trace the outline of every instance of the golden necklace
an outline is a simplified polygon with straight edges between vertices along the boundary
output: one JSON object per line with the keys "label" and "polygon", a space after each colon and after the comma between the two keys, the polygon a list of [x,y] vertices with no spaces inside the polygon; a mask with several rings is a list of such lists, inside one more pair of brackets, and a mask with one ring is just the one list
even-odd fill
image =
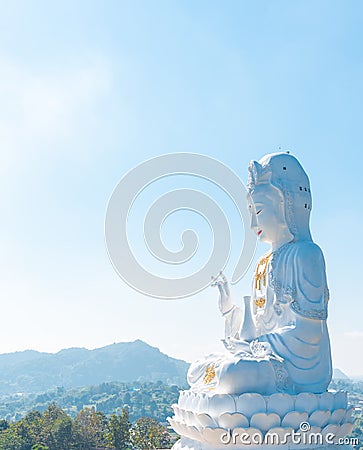
{"label": "golden necklace", "polygon": [[[262,283],[264,287],[266,287],[267,281],[267,273],[268,265],[270,261],[272,254],[272,252],[265,256],[266,257],[261,258],[257,265],[255,272],[255,289],[259,291],[261,291],[261,285]],[[256,305],[256,306],[260,308],[264,306],[266,302],[265,298],[261,297],[259,298],[258,298],[254,301]]]}

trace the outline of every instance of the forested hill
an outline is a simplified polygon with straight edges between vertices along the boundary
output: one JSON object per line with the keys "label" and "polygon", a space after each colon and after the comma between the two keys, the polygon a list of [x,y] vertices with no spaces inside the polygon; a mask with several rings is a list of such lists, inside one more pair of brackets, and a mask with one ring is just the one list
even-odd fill
{"label": "forested hill", "polygon": [[0,395],[18,393],[42,392],[57,386],[68,388],[99,384],[105,382],[116,381],[131,382],[136,380],[143,381],[156,381],[160,380],[168,384],[185,385],[188,365],[185,361],[172,358],[162,353],[156,348],[151,346],[140,340],[132,342],[119,343],[92,350],[88,350],[84,348],[72,348],[62,350],[55,354],[43,353],[31,350],[0,355]]}

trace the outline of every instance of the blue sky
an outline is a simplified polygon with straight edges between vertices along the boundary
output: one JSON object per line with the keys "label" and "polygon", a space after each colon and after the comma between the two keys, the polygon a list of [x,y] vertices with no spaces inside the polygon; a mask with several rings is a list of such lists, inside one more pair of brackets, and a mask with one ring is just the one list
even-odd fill
{"label": "blue sky", "polygon": [[[0,175],[2,219],[0,223],[0,275],[4,317],[0,331],[0,353],[31,348],[49,352],[72,346],[94,347],[140,338],[169,354],[189,361],[208,352],[222,350],[219,340],[223,335],[223,323],[218,313],[216,293],[211,289],[189,299],[174,301],[155,300],[134,292],[117,277],[108,259],[103,234],[105,212],[111,192],[123,174],[149,157],[180,151],[202,153],[222,161],[246,181],[248,162],[281,147],[297,155],[310,176],[313,195],[312,232],[326,257],[331,297],[329,322],[335,366],[352,375],[362,375],[363,309],[360,290],[363,216],[361,183],[363,64],[362,39],[363,5],[357,1],[225,1],[16,1],[1,1],[0,34]],[[251,272],[232,289],[236,302],[250,290]],[[234,246],[241,245],[237,226]],[[266,249],[259,245],[257,257]],[[166,238],[172,243],[172,229]]]}

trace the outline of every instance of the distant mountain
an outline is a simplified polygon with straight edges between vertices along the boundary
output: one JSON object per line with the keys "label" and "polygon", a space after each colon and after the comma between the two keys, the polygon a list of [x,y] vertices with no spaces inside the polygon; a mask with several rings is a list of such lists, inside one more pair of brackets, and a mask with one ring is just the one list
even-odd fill
{"label": "distant mountain", "polygon": [[349,381],[350,379],[347,375],[343,373],[340,369],[336,368],[334,369],[333,370],[333,377],[332,375],[333,380],[344,380]]}
{"label": "distant mountain", "polygon": [[31,350],[0,355],[0,395],[18,393],[41,392],[59,386],[70,388],[98,384],[105,382],[116,381],[130,382],[135,381],[162,381],[169,384],[186,385],[186,375],[189,365],[184,361],[172,358],[162,353],[156,348],[151,346],[140,340],[132,342],[119,343],[92,350],[81,348],[71,348],[62,350],[55,354],[44,353]]}

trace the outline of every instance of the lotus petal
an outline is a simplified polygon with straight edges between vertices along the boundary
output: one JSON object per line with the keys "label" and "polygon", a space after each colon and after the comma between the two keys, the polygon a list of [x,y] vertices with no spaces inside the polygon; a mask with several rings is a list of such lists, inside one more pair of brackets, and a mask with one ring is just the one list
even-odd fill
{"label": "lotus petal", "polygon": [[186,431],[185,435],[190,438],[196,440],[200,441],[202,440],[202,436],[198,429],[193,426],[186,426]]}
{"label": "lotus petal", "polygon": [[189,392],[189,394],[186,403],[186,409],[190,411],[193,411],[193,402],[195,403],[196,394],[193,392]]}
{"label": "lotus petal", "polygon": [[340,428],[339,425],[333,424],[328,424],[327,426],[322,429],[322,434],[324,438],[329,434],[336,436]]}
{"label": "lotus petal", "polygon": [[212,428],[217,428],[218,426],[215,420],[209,415],[205,413],[200,413],[196,415],[197,420],[203,428],[209,427]]}
{"label": "lotus petal", "polygon": [[210,397],[203,393],[201,394],[199,394],[199,399],[198,403],[197,412],[202,413],[206,413],[208,412],[209,398]]}
{"label": "lotus petal", "polygon": [[340,424],[342,421],[346,413],[346,409],[340,408],[342,409],[336,409],[336,410],[332,412],[331,417],[329,421],[329,423],[334,424]]}
{"label": "lotus petal", "polygon": [[344,423],[354,423],[355,421],[355,419],[353,415],[355,410],[355,407],[350,407],[347,411],[343,420]]}
{"label": "lotus petal", "polygon": [[308,413],[306,412],[300,412],[294,411],[286,414],[287,415],[283,418],[281,423],[282,427],[290,427],[294,429],[294,430],[298,430],[300,428],[300,424],[303,422],[307,422],[308,417]]}
{"label": "lotus petal", "polygon": [[192,411],[189,411],[187,412],[188,416],[188,425],[194,426],[195,427],[199,427],[199,425],[200,425],[196,415],[197,414]]}
{"label": "lotus petal", "polygon": [[267,401],[267,412],[272,412],[277,413],[280,417],[284,417],[287,413],[294,410],[294,400],[291,395],[278,393],[271,395]]}
{"label": "lotus petal", "polygon": [[348,422],[341,425],[340,428],[337,433],[337,437],[339,438],[343,438],[351,433],[354,427],[354,423],[353,423]]}
{"label": "lotus petal", "polygon": [[247,428],[241,427],[235,427],[231,432],[231,444],[235,445],[235,446],[246,444],[246,442],[243,442],[246,437],[246,435],[249,440],[249,435],[247,431]]}
{"label": "lotus petal", "polygon": [[275,413],[268,413],[270,414],[262,413],[255,413],[251,418],[250,422],[250,426],[256,428],[260,430],[264,433],[268,430],[272,428],[279,427],[280,425],[280,416]]}
{"label": "lotus petal", "polygon": [[175,419],[171,418],[172,417],[167,417],[166,420],[171,424],[175,422]]}
{"label": "lotus petal", "polygon": [[291,437],[293,432],[292,428],[275,427],[268,430],[264,438],[264,444],[269,445],[285,445],[291,442]]}
{"label": "lotus petal", "polygon": [[311,426],[315,426],[323,428],[324,427],[328,424],[331,415],[331,411],[325,411],[317,410],[319,411],[314,411],[310,416],[308,421]]}
{"label": "lotus petal", "polygon": [[186,391],[180,391],[179,399],[178,402],[178,406],[183,409],[185,409],[186,405],[187,395],[186,396]]}
{"label": "lotus petal", "polygon": [[184,409],[179,408],[180,418],[180,422],[187,423],[188,421],[188,412]]}
{"label": "lotus petal", "polygon": [[324,411],[327,410],[332,410],[334,405],[334,395],[330,392],[324,392],[324,393],[320,395],[319,402],[319,409]]}
{"label": "lotus petal", "polygon": [[185,391],[185,409],[188,410],[190,409],[190,407],[192,399],[193,393],[189,390],[190,391]]}
{"label": "lotus petal", "polygon": [[236,401],[237,411],[243,414],[248,418],[251,418],[253,414],[262,412],[266,412],[266,403],[264,398],[262,395],[253,393],[246,393],[239,396]]}
{"label": "lotus petal", "polygon": [[182,435],[184,434],[185,428],[184,430],[184,425],[180,424],[179,422],[169,418],[167,419],[173,429],[177,434]]}
{"label": "lotus petal", "polygon": [[174,418],[180,422],[184,422],[184,417],[183,413],[185,410],[180,409],[182,408],[176,407],[174,411],[175,412],[175,416]]}
{"label": "lotus petal", "polygon": [[227,394],[216,394],[210,397],[209,402],[208,413],[213,417],[218,417],[222,414],[226,412],[230,412],[231,413],[236,411],[235,403],[233,397]]}
{"label": "lotus petal", "polygon": [[343,408],[346,409],[347,407],[347,393],[343,391],[339,391],[335,393],[334,398],[334,404],[333,409],[339,409]]}
{"label": "lotus petal", "polygon": [[202,435],[204,439],[208,444],[212,444],[221,447],[224,443],[224,445],[229,442],[230,436],[230,432],[221,428],[217,428],[213,429],[209,428],[205,428],[202,432]]}
{"label": "lotus petal", "polygon": [[296,396],[295,405],[295,410],[301,412],[308,412],[308,414],[310,414],[314,411],[318,409],[318,398],[316,395],[309,393],[301,393]]}
{"label": "lotus petal", "polygon": [[247,418],[247,417],[240,413],[224,413],[219,417],[218,422],[220,426],[226,429],[232,429],[240,427],[244,428],[249,426],[249,422]]}
{"label": "lotus petal", "polygon": [[241,428],[239,427],[232,430],[230,440],[230,444],[233,444],[233,446],[247,446],[251,447],[257,444],[263,444],[263,436],[260,430],[253,428]]}
{"label": "lotus petal", "polygon": [[306,433],[302,434],[301,433],[302,439],[302,443],[306,445],[314,445],[318,446],[319,445],[321,446],[324,442],[323,436],[321,432],[321,427],[316,426],[312,426]]}
{"label": "lotus petal", "polygon": [[263,443],[263,435],[260,430],[256,428],[251,427],[246,429],[240,428],[234,429],[232,433],[233,438],[236,432],[238,432],[238,437],[237,442],[241,445],[245,444],[246,445],[258,445]]}
{"label": "lotus petal", "polygon": [[194,412],[199,412],[199,406],[200,398],[198,394],[194,394],[191,398],[191,405],[189,409]]}
{"label": "lotus petal", "polygon": [[173,446],[173,450],[183,450],[185,447],[185,443],[183,437],[182,438],[177,440],[175,444]]}
{"label": "lotus petal", "polygon": [[188,425],[184,423],[180,423],[179,425],[182,430],[182,435],[186,436],[187,435]]}

